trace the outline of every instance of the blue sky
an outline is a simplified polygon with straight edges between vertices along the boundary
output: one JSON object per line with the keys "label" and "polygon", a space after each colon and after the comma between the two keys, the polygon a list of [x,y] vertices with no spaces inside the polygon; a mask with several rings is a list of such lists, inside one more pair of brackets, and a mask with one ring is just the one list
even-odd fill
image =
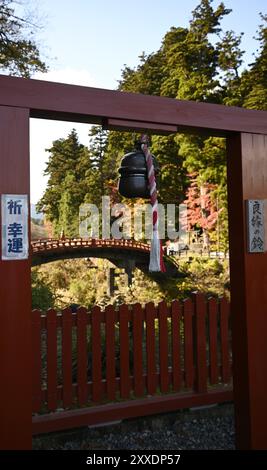
{"label": "blue sky", "polygon": [[[148,54],[159,49],[164,34],[173,26],[188,26],[192,10],[199,4],[199,0],[135,0],[130,2],[125,0],[32,0],[32,5],[43,20],[44,27],[39,36],[39,46],[45,57],[50,70],[46,77],[38,73],[35,78],[113,89],[117,87],[117,82],[120,78],[124,64],[133,67],[139,63],[138,57],[143,51]],[[38,120],[31,120],[31,200],[35,203],[41,196],[47,180],[42,175],[48,155],[43,149],[51,146],[53,140],[66,136],[73,126],[77,129],[82,143],[87,144],[88,125],[69,124]],[[256,51],[257,43],[253,38],[260,22],[259,12],[267,13],[267,0],[225,0],[224,5],[234,10],[224,20],[222,24],[224,30],[233,29],[236,33],[245,32],[241,47],[246,51],[245,58],[246,64],[253,60],[252,54]],[[216,6],[221,2],[214,0],[213,5]],[[26,5],[30,2],[25,0]]]}

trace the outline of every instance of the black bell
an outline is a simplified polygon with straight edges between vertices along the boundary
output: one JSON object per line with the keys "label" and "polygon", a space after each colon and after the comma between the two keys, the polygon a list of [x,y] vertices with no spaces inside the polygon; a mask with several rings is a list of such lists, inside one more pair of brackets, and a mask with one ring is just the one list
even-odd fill
{"label": "black bell", "polygon": [[[122,158],[121,162],[121,166],[119,169],[120,177],[118,190],[121,195],[128,198],[142,198],[149,199],[150,197],[148,185],[148,177],[147,172],[146,159],[144,154],[141,148],[141,143],[137,141],[136,146],[136,150],[127,154]],[[152,155],[156,177],[159,172],[159,167],[157,162],[154,156]]]}

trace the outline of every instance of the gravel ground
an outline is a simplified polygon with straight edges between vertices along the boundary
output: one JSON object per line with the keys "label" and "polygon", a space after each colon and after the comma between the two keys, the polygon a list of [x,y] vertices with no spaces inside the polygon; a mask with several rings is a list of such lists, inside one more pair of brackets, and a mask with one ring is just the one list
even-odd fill
{"label": "gravel ground", "polygon": [[218,450],[235,449],[234,440],[234,429],[233,406],[228,404],[204,409],[183,411],[150,417],[124,421],[120,423],[91,428],[86,428],[70,433],[60,433],[47,436],[35,437],[33,441],[33,449],[62,450],[156,450]]}

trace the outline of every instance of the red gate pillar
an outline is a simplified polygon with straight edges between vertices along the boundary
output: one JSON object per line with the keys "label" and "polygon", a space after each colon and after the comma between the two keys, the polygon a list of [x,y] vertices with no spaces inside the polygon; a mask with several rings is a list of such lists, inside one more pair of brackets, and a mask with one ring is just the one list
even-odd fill
{"label": "red gate pillar", "polygon": [[[30,260],[11,260],[3,261],[0,256],[0,395],[0,449],[30,449],[32,434],[32,400],[31,377],[32,372],[31,361],[31,299]],[[0,107],[0,194],[29,194],[30,169],[29,164],[29,110],[12,107]],[[0,245],[2,238],[1,227],[0,229]]]}
{"label": "red gate pillar", "polygon": [[[266,430],[267,416],[267,274],[267,253],[248,253],[247,240],[246,199],[267,199],[267,136],[254,134],[241,134],[228,138],[228,189],[229,211],[230,261],[232,321],[233,330],[234,392],[236,427],[236,443],[238,449],[267,449],[267,434]],[[265,225],[267,221],[265,216]]]}

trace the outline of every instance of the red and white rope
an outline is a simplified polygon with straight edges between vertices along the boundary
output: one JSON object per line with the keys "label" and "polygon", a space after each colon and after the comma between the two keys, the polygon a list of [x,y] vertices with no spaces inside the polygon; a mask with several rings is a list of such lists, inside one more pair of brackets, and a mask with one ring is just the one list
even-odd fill
{"label": "red and white rope", "polygon": [[141,147],[146,159],[147,170],[148,174],[148,180],[150,197],[150,201],[152,208],[152,217],[153,229],[152,234],[150,255],[149,272],[165,272],[166,270],[163,259],[163,255],[161,241],[159,238],[158,224],[159,222],[158,210],[157,191],[155,173],[154,165],[152,155],[149,149],[148,144],[148,139],[146,135],[142,135],[141,140]]}

